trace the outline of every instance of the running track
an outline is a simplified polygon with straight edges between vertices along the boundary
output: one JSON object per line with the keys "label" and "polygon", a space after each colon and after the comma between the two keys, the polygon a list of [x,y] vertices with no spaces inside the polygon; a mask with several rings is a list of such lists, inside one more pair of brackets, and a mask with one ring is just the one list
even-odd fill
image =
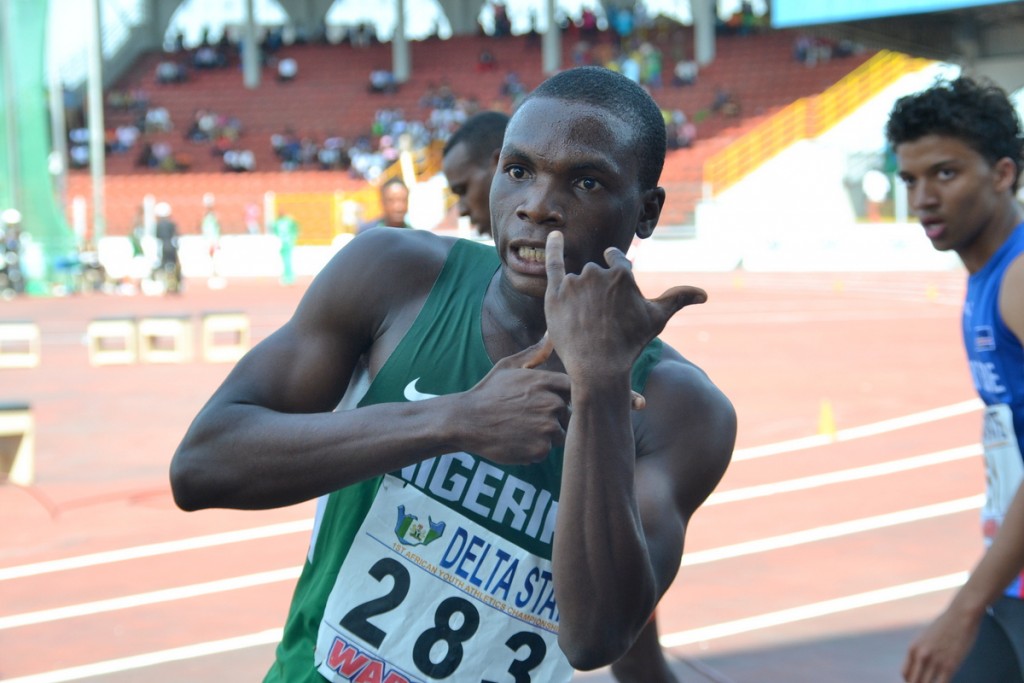
{"label": "running track", "polygon": [[[917,630],[943,606],[981,551],[976,525],[984,476],[977,445],[980,421],[957,336],[962,273],[763,274],[737,273],[692,275],[638,273],[642,287],[652,296],[677,281],[705,286],[711,300],[674,318],[664,337],[709,372],[737,406],[740,428],[735,458],[721,485],[692,521],[683,568],[659,609],[663,643],[672,651],[682,680],[745,683],[895,683],[904,649]],[[217,291],[196,280],[180,298],[102,296],[0,302],[0,320],[36,320],[43,331],[43,363],[33,370],[0,370],[0,400],[30,401],[37,422],[37,483],[30,489],[0,485],[0,680],[15,683],[166,681],[259,681],[269,663],[310,529],[311,503],[269,512],[207,511],[188,515],[175,509],[165,482],[168,459],[189,421],[230,367],[206,363],[89,367],[82,338],[87,320],[105,315],[247,310],[258,341],[286,319],[303,291],[264,280],[238,280]],[[606,670],[576,676],[587,683],[608,683]]]}

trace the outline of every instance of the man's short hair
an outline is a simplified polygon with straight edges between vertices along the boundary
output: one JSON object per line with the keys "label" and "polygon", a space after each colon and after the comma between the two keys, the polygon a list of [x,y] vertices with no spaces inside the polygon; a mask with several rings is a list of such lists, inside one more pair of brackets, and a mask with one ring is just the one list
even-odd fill
{"label": "man's short hair", "polygon": [[536,98],[548,98],[589,104],[604,109],[626,123],[634,132],[636,153],[639,169],[639,181],[642,191],[656,187],[664,164],[666,149],[666,131],[664,119],[659,107],[646,91],[627,77],[600,66],[585,66],[565,70],[547,79],[527,96],[523,102]]}
{"label": "man's short hair", "polygon": [[465,143],[470,158],[479,160],[481,164],[490,159],[492,153],[501,148],[506,127],[510,117],[505,113],[497,111],[484,111],[469,117],[447,141],[443,149],[443,155],[447,155],[452,148],[461,143]]}
{"label": "man's short hair", "polygon": [[886,128],[886,138],[894,149],[902,143],[912,142],[931,134],[959,138],[992,164],[1003,158],[1010,158],[1015,164],[1014,190],[1018,187],[1024,151],[1024,139],[1020,118],[1005,91],[990,81],[960,77],[954,80],[940,80],[924,91],[900,98],[893,107]]}
{"label": "man's short hair", "polygon": [[380,187],[380,195],[383,197],[386,193],[388,188],[394,185],[400,186],[402,188],[408,190],[407,186],[399,176],[393,176],[386,180]]}

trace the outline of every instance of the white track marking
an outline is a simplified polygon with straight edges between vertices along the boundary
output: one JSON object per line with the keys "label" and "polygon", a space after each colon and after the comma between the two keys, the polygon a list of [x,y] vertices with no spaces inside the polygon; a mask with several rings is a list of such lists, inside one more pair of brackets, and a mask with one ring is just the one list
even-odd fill
{"label": "white track marking", "polygon": [[[969,572],[963,571],[952,574],[880,589],[693,629],[662,635],[660,641],[663,647],[670,648],[712,640],[866,607],[873,606],[956,588],[966,581]],[[278,628],[238,637],[181,647],[16,678],[6,679],[6,683],[62,683],[157,665],[273,644],[279,641],[282,631]]]}
{"label": "white track marking", "polygon": [[0,617],[0,630],[20,627],[85,616],[220,593],[285,581],[295,581],[301,573],[301,568],[286,568],[207,582],[102,600],[31,612]]}
{"label": "white track marking", "polygon": [[964,459],[982,455],[981,445],[969,445],[956,448],[875,464],[765,484],[744,487],[712,493],[701,507],[734,502],[772,495],[810,489],[828,485],[887,475]]}
{"label": "white track marking", "polygon": [[[0,569],[0,581],[38,576],[43,574],[223,545],[312,530],[313,520],[309,519],[152,544],[9,567]],[[980,400],[974,399],[905,416],[838,431],[834,438],[828,435],[818,435],[736,450],[733,456],[735,462],[770,456],[893,431],[971,412],[981,408]]]}
{"label": "white track marking", "polygon": [[313,525],[312,518],[295,521],[171,541],[132,547],[4,568],[0,568],[0,581],[37,576],[43,574],[119,562],[241,542],[309,531]]}
{"label": "white track marking", "polygon": [[247,635],[137,655],[15,678],[4,679],[6,683],[62,683],[138,669],[156,665],[192,659],[205,656],[237,651],[259,646],[276,644],[280,640],[282,633],[281,627]]}
{"label": "white track marking", "polygon": [[843,442],[877,435],[941,420],[980,410],[984,406],[978,398],[947,406],[932,409],[909,415],[876,422],[866,425],[838,430],[834,436],[826,434],[815,435],[759,446],[736,449],[732,458],[734,462],[754,459],[816,447],[826,446],[834,442]]}
{"label": "white track marking", "polygon": [[931,519],[961,512],[980,509],[984,501],[983,494],[876,516],[863,518],[715,548],[684,553],[681,566],[693,566],[790,547],[903,524]]}
{"label": "white track marking", "polygon": [[669,648],[708,641],[730,636],[830,615],[842,612],[896,601],[960,587],[967,580],[968,572],[964,571],[947,575],[856,594],[708,626],[662,635],[659,640],[663,646]]}

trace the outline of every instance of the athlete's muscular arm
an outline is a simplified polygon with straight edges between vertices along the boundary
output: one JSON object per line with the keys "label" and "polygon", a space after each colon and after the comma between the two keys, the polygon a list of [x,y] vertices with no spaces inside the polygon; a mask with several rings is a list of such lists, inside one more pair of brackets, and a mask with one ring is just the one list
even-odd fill
{"label": "athlete's muscular arm", "polygon": [[[909,683],[945,683],[951,679],[973,644],[984,610],[997,599],[1005,588],[1024,567],[1024,487],[1019,487],[1013,498],[1000,528],[987,551],[971,573],[967,582],[956,594],[948,607],[911,645],[903,666],[903,677]],[[999,311],[1007,325],[1018,339],[1024,341],[1024,256],[1019,256],[1007,270],[1000,288]]]}
{"label": "athlete's muscular arm", "polygon": [[[359,236],[336,256],[311,285],[291,320],[243,357],[194,420],[171,461],[171,484],[177,504],[186,509],[221,507],[252,509],[274,507],[300,502],[432,456],[462,450],[499,457],[481,446],[491,438],[506,445],[505,462],[530,462],[546,456],[553,442],[562,443],[569,380],[558,373],[519,369],[515,357],[497,367],[470,391],[421,401],[383,404],[334,413],[361,355],[368,354],[372,370],[379,368],[412,323],[444,262],[451,243],[425,232],[377,230]],[[502,417],[513,412],[519,420]]]}
{"label": "athlete's muscular arm", "polygon": [[545,306],[549,335],[572,383],[572,413],[566,439],[562,486],[553,552],[554,580],[560,616],[559,644],[575,668],[590,669],[616,661],[632,644],[677,572],[688,517],[710,492],[723,473],[732,448],[736,425],[731,406],[701,373],[674,354],[655,368],[645,392],[647,405],[634,430],[631,415],[631,367],[645,345],[662,330],[669,318],[686,304],[703,301],[705,293],[694,288],[674,288],[655,301],[646,301],[637,288],[624,256],[617,250],[608,251],[609,269],[590,264],[577,276],[564,274],[561,234],[552,232],[547,242],[548,284]]}

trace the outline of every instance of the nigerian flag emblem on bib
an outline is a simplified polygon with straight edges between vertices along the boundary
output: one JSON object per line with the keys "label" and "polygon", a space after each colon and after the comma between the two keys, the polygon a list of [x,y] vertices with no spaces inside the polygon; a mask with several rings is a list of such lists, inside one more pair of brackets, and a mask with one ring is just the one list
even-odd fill
{"label": "nigerian flag emblem on bib", "polygon": [[406,513],[404,504],[397,507],[397,520],[395,528],[396,535],[402,544],[411,546],[426,545],[441,537],[445,529],[445,522],[434,522],[429,516],[427,526],[418,520],[417,516]]}

